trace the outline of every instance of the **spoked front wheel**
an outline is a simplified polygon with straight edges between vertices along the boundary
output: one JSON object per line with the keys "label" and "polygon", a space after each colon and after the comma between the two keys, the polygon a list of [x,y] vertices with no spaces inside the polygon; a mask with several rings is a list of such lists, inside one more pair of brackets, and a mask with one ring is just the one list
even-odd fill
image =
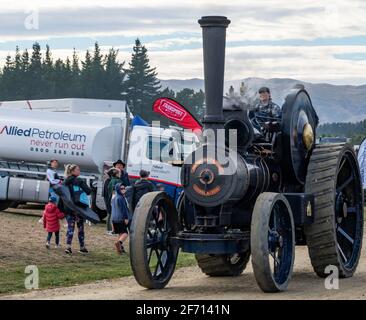
{"label": "spoked front wheel", "polygon": [[143,196],[135,210],[132,221],[130,239],[130,259],[131,265],[136,281],[142,286],[149,289],[159,289],[166,286],[174,272],[178,254],[178,246],[171,240],[176,234],[178,230],[178,215],[175,207],[169,196],[164,192],[152,192]]}
{"label": "spoked front wheel", "polygon": [[282,291],[286,289],[291,278],[295,256],[295,238],[294,223],[291,209],[287,200],[283,195],[275,193],[265,192],[258,197],[254,207],[251,226],[251,246],[253,271],[257,282],[260,288],[265,292],[275,292]]}

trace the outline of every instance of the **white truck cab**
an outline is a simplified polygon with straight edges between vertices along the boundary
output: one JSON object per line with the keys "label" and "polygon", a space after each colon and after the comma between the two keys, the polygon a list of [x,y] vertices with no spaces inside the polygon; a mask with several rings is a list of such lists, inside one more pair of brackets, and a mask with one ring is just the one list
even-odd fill
{"label": "white truck cab", "polygon": [[139,171],[143,169],[150,172],[150,180],[156,183],[160,183],[164,186],[164,190],[175,200],[179,197],[182,187],[180,180],[180,174],[181,166],[184,160],[197,146],[199,142],[197,137],[194,133],[187,132],[177,128],[169,128],[136,126],[131,130],[129,152],[127,164],[128,171],[130,179],[139,179]]}

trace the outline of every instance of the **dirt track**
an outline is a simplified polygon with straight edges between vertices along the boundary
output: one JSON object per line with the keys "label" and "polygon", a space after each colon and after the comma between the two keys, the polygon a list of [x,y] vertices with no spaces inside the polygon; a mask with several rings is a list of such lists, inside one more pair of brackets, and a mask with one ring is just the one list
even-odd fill
{"label": "dirt track", "polygon": [[238,278],[210,278],[201,273],[198,267],[191,267],[179,269],[166,289],[157,291],[144,289],[137,285],[133,277],[122,278],[117,280],[100,282],[72,287],[30,292],[26,294],[3,297],[1,298],[32,299],[174,299],[178,300],[193,299],[315,299],[366,299],[366,259],[364,249],[358,270],[352,278],[339,280],[339,290],[327,290],[324,286],[324,279],[320,279],[313,273],[308,256],[306,247],[298,247],[296,253],[296,258],[293,278],[287,291],[279,294],[264,294],[257,287],[250,263],[245,273]]}

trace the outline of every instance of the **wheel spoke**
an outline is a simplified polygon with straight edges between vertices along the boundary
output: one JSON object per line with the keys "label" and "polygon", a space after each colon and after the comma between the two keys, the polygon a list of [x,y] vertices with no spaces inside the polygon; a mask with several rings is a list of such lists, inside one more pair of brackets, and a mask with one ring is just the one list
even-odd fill
{"label": "wheel spoke", "polygon": [[340,166],[338,172],[340,172],[342,170],[343,166],[346,162],[347,161],[347,157],[345,157]]}
{"label": "wheel spoke", "polygon": [[274,208],[273,215],[273,227],[274,231],[277,231],[277,222],[276,215],[277,217],[277,212],[276,208]]}
{"label": "wheel spoke", "polygon": [[147,233],[151,239],[152,237],[153,239],[153,234],[152,236],[151,231],[150,229],[147,229]]}
{"label": "wheel spoke", "polygon": [[276,257],[276,253],[274,252],[270,252],[270,254],[274,261],[274,265],[275,267],[277,263],[278,266],[280,264],[280,260]]}
{"label": "wheel spoke", "polygon": [[342,235],[352,244],[354,243],[354,239],[350,236],[339,226],[338,225],[337,230],[341,235]]}
{"label": "wheel spoke", "polygon": [[347,264],[347,262],[348,261],[341,247],[340,246],[338,242],[337,245],[338,249],[341,254],[342,257]]}
{"label": "wheel spoke", "polygon": [[146,241],[146,248],[150,248],[159,243],[159,241],[155,239],[151,239],[151,241]]}
{"label": "wheel spoke", "polygon": [[155,270],[153,276],[156,277],[159,270],[159,265],[160,267],[159,262],[160,258],[159,260],[159,254],[157,248],[155,251],[157,258],[157,262],[155,268]]}
{"label": "wheel spoke", "polygon": [[167,230],[168,228],[168,226],[167,215],[165,211],[163,215],[164,223],[164,230]]}
{"label": "wheel spoke", "polygon": [[340,192],[354,180],[354,178],[353,173],[349,178],[344,181],[338,188],[337,186],[337,191],[335,192],[339,193]]}
{"label": "wheel spoke", "polygon": [[[157,276],[158,275],[158,271],[160,271],[159,273],[159,274],[162,273],[163,269],[164,269],[164,265],[163,265],[161,260],[162,256],[162,253],[161,255],[157,249],[155,250],[157,257],[157,264],[155,269],[154,276]],[[160,268],[160,270],[158,269]]]}
{"label": "wheel spoke", "polygon": [[150,250],[148,257],[148,265],[150,265],[150,261],[152,256],[153,249],[151,247]]}

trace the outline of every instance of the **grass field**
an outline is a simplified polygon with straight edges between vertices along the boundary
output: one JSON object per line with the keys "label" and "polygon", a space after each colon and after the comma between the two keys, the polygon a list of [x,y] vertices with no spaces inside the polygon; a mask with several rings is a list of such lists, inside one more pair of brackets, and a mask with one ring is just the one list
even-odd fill
{"label": "grass field", "polygon": [[[114,248],[115,237],[105,235],[105,225],[86,226],[86,244],[90,253],[86,255],[77,254],[78,244],[77,238],[74,239],[73,248],[75,253],[71,256],[67,256],[62,249],[56,249],[46,250],[45,245],[46,233],[38,222],[39,217],[17,215],[9,213],[0,212],[0,295],[25,291],[24,281],[26,277],[25,267],[29,265],[36,265],[39,271],[40,289],[75,285],[100,280],[117,278],[132,275],[128,255],[117,255]],[[190,254],[180,253],[177,267],[189,266],[195,264],[194,256]],[[62,221],[61,242],[64,245],[66,229]]]}

